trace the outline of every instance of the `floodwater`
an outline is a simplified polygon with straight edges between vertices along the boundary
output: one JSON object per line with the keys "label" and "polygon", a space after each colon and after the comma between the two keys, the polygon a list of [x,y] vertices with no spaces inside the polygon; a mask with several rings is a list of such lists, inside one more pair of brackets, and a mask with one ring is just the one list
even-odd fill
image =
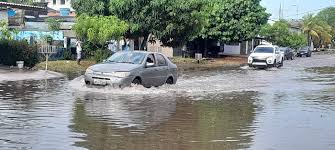
{"label": "floodwater", "polygon": [[316,55],[311,58],[298,58],[292,61],[286,61],[284,67],[279,69],[257,70],[244,67],[233,70],[220,70],[189,72],[181,75],[177,85],[148,89],[140,87],[126,88],[122,90],[107,87],[101,88],[88,88],[83,85],[82,76],[72,80],[66,78],[34,81],[0,81],[0,149],[24,150],[28,149],[45,150],[60,150],[79,149],[102,150],[213,150],[247,149],[258,150],[264,149],[273,150],[294,150],[298,149],[311,150],[319,149],[326,150],[335,150],[335,55]]}

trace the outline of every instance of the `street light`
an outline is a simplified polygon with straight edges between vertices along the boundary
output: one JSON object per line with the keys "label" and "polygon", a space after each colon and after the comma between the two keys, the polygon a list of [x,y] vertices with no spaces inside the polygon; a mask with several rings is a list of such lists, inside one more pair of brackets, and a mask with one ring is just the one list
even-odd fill
{"label": "street light", "polygon": [[293,4],[292,6],[296,7],[296,16],[297,18],[295,19],[299,20],[299,5],[297,4]]}

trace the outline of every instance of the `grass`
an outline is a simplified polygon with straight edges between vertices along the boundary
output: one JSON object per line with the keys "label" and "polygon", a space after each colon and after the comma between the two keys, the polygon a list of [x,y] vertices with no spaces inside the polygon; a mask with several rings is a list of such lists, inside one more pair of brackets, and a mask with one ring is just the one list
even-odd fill
{"label": "grass", "polygon": [[[49,61],[48,64],[48,70],[58,72],[65,74],[69,76],[81,74],[83,74],[89,66],[93,65],[97,62],[87,60],[81,61],[81,63],[79,66],[76,61],[60,60],[58,61]],[[40,62],[36,67],[37,69],[44,70],[45,68],[45,62]]]}
{"label": "grass", "polygon": [[[192,71],[204,69],[213,69],[227,67],[227,68],[232,67],[238,67],[241,65],[246,63],[246,58],[234,57],[230,57],[222,58],[207,60],[201,60],[199,65],[195,59],[189,58],[175,57],[170,60],[176,64],[177,64],[179,70],[181,71],[185,71],[189,70]],[[48,64],[48,70],[57,72],[62,73],[68,76],[69,77],[75,77],[83,74],[89,66],[96,64],[96,62],[91,60],[87,60],[81,61],[81,65],[77,65],[77,61],[60,60],[58,61],[49,61]],[[40,62],[35,68],[37,69],[44,70],[45,68],[45,62]]]}

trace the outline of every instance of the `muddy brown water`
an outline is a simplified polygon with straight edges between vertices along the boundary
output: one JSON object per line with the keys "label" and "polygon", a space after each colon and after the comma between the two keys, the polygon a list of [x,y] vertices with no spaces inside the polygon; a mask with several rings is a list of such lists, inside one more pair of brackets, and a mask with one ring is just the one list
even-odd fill
{"label": "muddy brown water", "polygon": [[335,55],[318,55],[311,58],[298,58],[292,61],[286,61],[284,67],[279,69],[257,70],[246,67],[231,70],[217,69],[209,71],[189,72],[181,75],[177,85],[148,89],[140,87],[127,88],[122,90],[107,87],[101,88],[88,88],[83,85],[82,76],[72,80],[66,78],[49,80],[8,82],[0,81],[0,149],[24,150],[29,149],[40,150],[49,149],[60,150],[79,149],[102,150],[189,150],[272,149],[297,150],[295,149],[313,150],[317,149],[330,150],[335,149]]}

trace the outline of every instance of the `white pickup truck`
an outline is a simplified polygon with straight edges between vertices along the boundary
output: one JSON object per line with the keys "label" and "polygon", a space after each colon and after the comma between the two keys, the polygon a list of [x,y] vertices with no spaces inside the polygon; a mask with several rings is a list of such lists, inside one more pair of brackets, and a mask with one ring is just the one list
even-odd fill
{"label": "white pickup truck", "polygon": [[274,67],[282,67],[284,63],[284,56],[280,51],[278,46],[270,45],[260,45],[255,48],[248,58],[248,61],[249,67],[265,68]]}

